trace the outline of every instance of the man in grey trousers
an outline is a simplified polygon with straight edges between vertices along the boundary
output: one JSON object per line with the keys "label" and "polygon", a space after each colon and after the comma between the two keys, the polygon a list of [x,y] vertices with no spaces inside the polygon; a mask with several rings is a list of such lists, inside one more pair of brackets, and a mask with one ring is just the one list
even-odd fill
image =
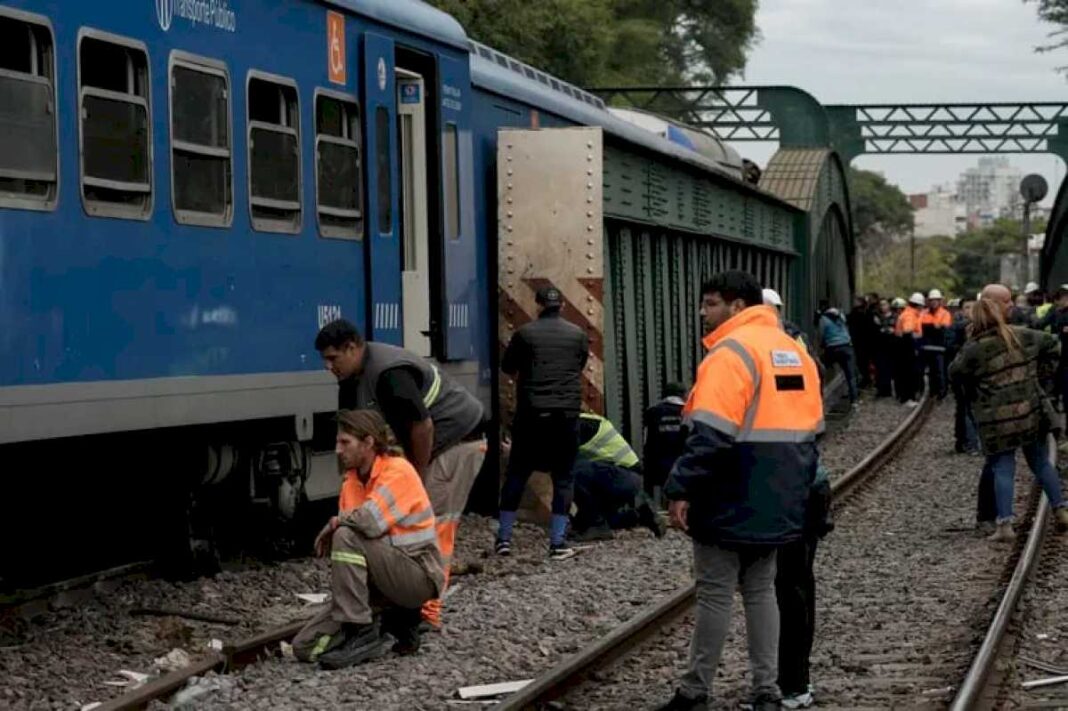
{"label": "man in grey trousers", "polygon": [[804,348],[781,329],[775,308],[764,304],[760,285],[752,275],[732,270],[714,276],[702,289],[701,315],[708,333],[703,342],[708,351],[682,413],[688,434],[684,451],[673,468],[664,489],[672,523],[688,532],[694,540],[694,573],[696,581],[696,621],[688,669],[674,696],[660,711],[707,710],[711,688],[729,626],[734,591],[740,582],[745,610],[748,645],[753,686],[752,707],[758,711],[780,708],[781,695],[777,683],[779,616],[775,587],[777,548],[802,538],[807,502],[817,467],[816,435],[823,430],[823,410],[817,366]]}

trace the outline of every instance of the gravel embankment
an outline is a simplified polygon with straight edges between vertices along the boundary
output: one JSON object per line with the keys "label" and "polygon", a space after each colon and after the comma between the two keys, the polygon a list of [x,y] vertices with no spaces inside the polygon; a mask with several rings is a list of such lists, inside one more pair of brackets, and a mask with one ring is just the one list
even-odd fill
{"label": "gravel embankment", "polygon": [[[836,530],[821,542],[817,557],[817,636],[812,661],[818,708],[944,708],[968,666],[993,611],[1011,546],[987,542],[974,528],[975,492],[981,458],[953,454],[951,402],[939,406],[908,448],[838,514]],[[692,619],[663,633],[645,651],[605,672],[595,685],[586,685],[568,698],[565,708],[632,709],[649,708],[669,698],[679,675],[685,670]],[[716,681],[714,709],[734,708],[747,695],[749,682],[741,601],[736,597],[733,626]],[[1017,479],[1017,512],[1022,515],[1032,479],[1021,465]]]}
{"label": "gravel embankment", "polygon": [[[421,654],[403,659],[392,655],[345,672],[324,672],[285,658],[260,664],[232,677],[206,679],[216,688],[193,701],[194,708],[321,708],[342,706],[383,709],[445,709],[459,686],[533,677],[634,614],[644,606],[690,581],[690,547],[687,538],[674,531],[658,542],[644,529],[619,533],[614,541],[593,544],[569,561],[549,563],[545,533],[535,526],[519,525],[512,559],[497,559],[490,554],[496,522],[470,515],[461,526],[456,561],[474,574],[456,576],[445,612],[446,631],[425,636]],[[89,603],[54,609],[32,621],[0,620],[0,707],[18,709],[70,709],[118,695],[124,689],[104,683],[121,680],[119,669],[155,674],[154,660],[179,647],[194,657],[207,651],[209,639],[234,640],[311,613],[315,608],[297,599],[296,593],[328,591],[328,567],[324,561],[302,559],[275,565],[254,564],[211,578],[176,585],[156,580],[125,583],[99,592]],[[850,467],[893,429],[907,411],[895,404],[868,400],[844,427],[826,436],[821,450],[833,476]],[[232,626],[197,622],[179,618],[134,617],[128,613],[132,607],[167,607],[234,617],[240,623]]]}
{"label": "gravel embankment", "polygon": [[[1022,598],[1017,614],[1015,658],[1010,654],[999,709],[1032,708],[1068,708],[1068,682],[1026,690],[1021,687],[1022,682],[1068,675],[1068,556],[1065,555],[1068,537],[1050,530],[1047,535],[1040,560],[1029,585]],[[1028,664],[1026,660],[1033,660],[1054,666],[1063,671],[1055,672],[1040,669]]]}

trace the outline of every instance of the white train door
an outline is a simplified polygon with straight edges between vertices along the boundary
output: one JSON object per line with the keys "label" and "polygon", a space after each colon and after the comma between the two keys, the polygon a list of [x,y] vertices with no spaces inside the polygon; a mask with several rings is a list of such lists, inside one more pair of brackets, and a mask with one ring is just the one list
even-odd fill
{"label": "white train door", "polygon": [[428,358],[431,354],[430,321],[430,281],[427,176],[425,85],[422,77],[415,73],[397,68],[396,74],[401,202],[400,240],[402,273],[403,341],[405,349]]}

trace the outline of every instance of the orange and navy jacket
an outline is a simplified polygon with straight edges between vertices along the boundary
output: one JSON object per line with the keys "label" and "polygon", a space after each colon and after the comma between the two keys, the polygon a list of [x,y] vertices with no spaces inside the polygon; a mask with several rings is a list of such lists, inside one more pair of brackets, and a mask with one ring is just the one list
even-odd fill
{"label": "orange and navy jacket", "polygon": [[948,329],[952,324],[952,317],[948,310],[940,305],[934,312],[929,309],[923,310],[921,317],[921,327],[923,334],[923,347],[925,350],[945,352],[945,337]]}
{"label": "orange and navy jacket", "polygon": [[898,317],[895,327],[895,335],[900,336],[904,336],[910,334],[917,338],[922,337],[922,314],[919,308],[909,303]]}
{"label": "orange and navy jacket", "polygon": [[410,550],[437,545],[434,516],[427,493],[417,472],[404,457],[380,455],[375,458],[367,483],[361,482],[355,471],[348,471],[344,476],[339,497],[339,523],[356,529],[369,538],[378,538],[388,535],[391,544]]}
{"label": "orange and navy jacket", "polygon": [[663,491],[669,499],[689,501],[687,521],[690,534],[698,542],[726,546],[779,545],[800,539],[804,527],[806,506],[819,461],[815,438],[823,429],[823,406],[817,367],[805,349],[781,329],[773,307],[753,305],[732,317],[703,339],[708,351],[683,411],[688,433],[684,453],[676,462]]}

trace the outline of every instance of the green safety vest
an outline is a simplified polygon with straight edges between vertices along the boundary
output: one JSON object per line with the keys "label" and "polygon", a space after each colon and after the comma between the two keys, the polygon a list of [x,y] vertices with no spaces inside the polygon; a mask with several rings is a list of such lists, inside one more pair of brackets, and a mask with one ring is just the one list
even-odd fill
{"label": "green safety vest", "polygon": [[[1054,304],[1050,303],[1045,303],[1040,305],[1036,309],[1036,323],[1046,316]],[[1051,332],[1051,329],[1048,325],[1044,330],[1047,332]]]}
{"label": "green safety vest", "polygon": [[639,464],[639,458],[629,444],[607,419],[598,415],[587,413],[580,413],[581,418],[598,422],[598,429],[595,435],[588,441],[580,445],[578,452],[579,456],[590,461],[605,462],[618,466],[631,468]]}

